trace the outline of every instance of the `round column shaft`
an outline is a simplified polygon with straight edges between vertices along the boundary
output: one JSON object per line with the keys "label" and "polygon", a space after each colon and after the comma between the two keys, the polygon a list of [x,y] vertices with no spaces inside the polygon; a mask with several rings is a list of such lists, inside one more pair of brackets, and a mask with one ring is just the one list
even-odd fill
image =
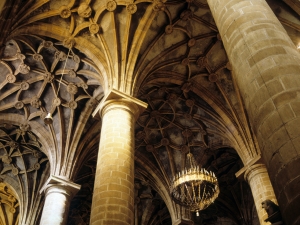
{"label": "round column shaft", "polygon": [[272,201],[277,204],[277,199],[276,199],[274,191],[266,168],[265,165],[261,164],[255,164],[250,167],[249,167],[245,173],[245,180],[247,180],[250,186],[254,200],[254,201],[258,215],[259,220],[261,225],[265,224],[264,220],[268,218],[268,216],[266,212],[262,207],[262,202],[268,199]]}
{"label": "round column shaft", "polygon": [[43,225],[65,225],[67,222],[68,213],[71,200],[80,188],[80,186],[67,180],[62,179],[58,177],[51,176],[46,183],[40,192],[45,192],[45,201],[41,219],[40,224]]}
{"label": "round column shaft", "polygon": [[269,173],[272,184],[278,200],[280,209],[286,224],[295,225],[300,223],[299,205],[300,199],[300,172],[300,104],[299,100],[300,86],[300,55],[284,29],[265,0],[207,0],[223,41],[224,46],[233,69],[233,75],[241,93],[252,128],[256,137]]}
{"label": "round column shaft", "polygon": [[117,98],[116,100],[106,100],[104,104],[101,108],[102,124],[100,142],[97,165],[91,214],[91,225],[112,225],[130,225],[134,224],[134,128],[135,120],[139,110],[136,103],[132,102],[132,99],[127,99],[122,96],[121,99]]}

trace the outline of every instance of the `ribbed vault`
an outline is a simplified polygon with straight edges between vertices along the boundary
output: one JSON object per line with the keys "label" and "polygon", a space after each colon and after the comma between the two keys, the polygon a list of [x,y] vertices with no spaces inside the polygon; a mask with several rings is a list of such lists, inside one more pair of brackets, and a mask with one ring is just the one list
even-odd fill
{"label": "ribbed vault", "polygon": [[[1,15],[6,22],[0,24],[3,34],[0,38],[2,46],[0,66],[0,127],[6,135],[13,135],[2,124],[16,126],[15,130],[22,130],[29,126],[32,133],[31,138],[35,137],[44,155],[48,158],[50,167],[44,175],[52,174],[66,176],[83,186],[71,205],[68,224],[88,224],[96,163],[101,127],[101,118],[91,116],[94,110],[105,94],[113,88],[148,103],[148,108],[138,118],[135,129],[136,145],[135,150],[136,172],[135,189],[136,203],[135,224],[169,224],[183,215],[183,210],[174,203],[169,195],[169,188],[172,176],[183,168],[187,151],[193,152],[198,164],[216,173],[220,183],[221,191],[220,198],[202,214],[201,218],[193,218],[196,224],[216,224],[221,221],[230,221],[235,224],[255,224],[256,218],[253,209],[253,201],[247,183],[235,178],[235,173],[260,153],[248,122],[248,118],[243,106],[243,101],[233,78],[233,73],[216,26],[209,9],[206,0],[71,0],[67,1],[53,0],[13,0],[8,3]],[[275,1],[269,0],[270,4],[296,43],[300,28],[297,22],[298,15],[286,6],[295,2],[291,0]],[[45,125],[43,120],[49,111],[53,117],[53,124]],[[26,219],[28,209],[21,209],[20,211]],[[1,156],[4,164],[6,153],[2,152]],[[40,179],[36,186],[41,186],[44,180]],[[24,176],[19,174],[13,176]]]}

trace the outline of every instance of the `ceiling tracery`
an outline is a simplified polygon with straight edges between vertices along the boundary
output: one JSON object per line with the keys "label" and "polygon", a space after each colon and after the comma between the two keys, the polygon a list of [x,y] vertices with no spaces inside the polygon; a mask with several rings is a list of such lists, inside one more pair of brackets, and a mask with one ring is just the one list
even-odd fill
{"label": "ceiling tracery", "polygon": [[[22,223],[33,222],[35,223],[40,212],[40,207],[44,198],[39,193],[39,191],[49,175],[50,166],[49,161],[44,152],[45,150],[39,141],[38,137],[31,131],[30,125],[26,124],[22,124],[19,126],[15,126],[11,124],[0,124],[0,154],[1,158],[0,169],[1,169],[0,178],[3,183],[2,187],[5,187],[5,183],[9,183],[14,189],[17,194],[14,198],[17,198],[21,206],[18,210],[23,216],[19,219]],[[12,219],[9,224],[17,224],[18,222],[15,217],[14,223]],[[14,214],[16,211],[14,209],[12,212]],[[15,208],[14,203],[11,207]]]}
{"label": "ceiling tracery", "polygon": [[[100,131],[101,121],[90,116],[96,105],[110,88],[114,88],[134,96],[146,102],[149,106],[136,122],[136,160],[139,173],[151,168],[152,175],[156,173],[148,183],[140,175],[136,177],[136,186],[140,187],[136,193],[139,200],[138,224],[151,224],[170,223],[170,217],[167,210],[172,204],[166,196],[172,176],[183,168],[187,151],[191,151],[200,165],[215,172],[220,180],[221,194],[219,201],[204,212],[201,221],[194,218],[199,225],[235,215],[231,220],[238,224],[250,224],[253,203],[248,195],[249,191],[234,175],[247,160],[259,154],[255,140],[248,125],[247,116],[244,111],[243,103],[233,79],[233,73],[217,29],[205,0],[105,1],[101,0],[39,1],[29,0],[12,9],[18,13],[8,20],[3,33],[8,35],[0,63],[0,114],[20,115],[19,127],[13,129],[29,134],[28,124],[35,122],[40,123],[53,145],[52,149],[43,150],[55,168],[50,168],[57,174],[69,176],[83,186],[71,207],[69,224],[88,224],[91,197]],[[44,163],[35,159],[35,164],[16,171],[15,159],[6,152],[2,152],[2,163],[7,170],[3,174],[17,174],[10,177],[41,170],[36,168]],[[53,124],[46,126],[42,121],[49,111],[53,114]],[[240,201],[247,201],[247,207],[239,210]],[[152,182],[159,178],[159,183]]]}
{"label": "ceiling tracery", "polygon": [[1,182],[0,185],[0,206],[1,204],[0,211],[0,224],[3,225],[17,225],[19,222],[19,203],[13,191],[5,184]]}
{"label": "ceiling tracery", "polygon": [[[59,1],[46,1],[33,4],[26,12],[21,10],[12,26],[11,39],[5,47],[2,68],[7,77],[1,80],[1,112],[21,114],[27,122],[36,121],[42,125],[55,145],[55,149],[49,151],[49,157],[56,164],[55,173],[74,176],[74,181],[83,185],[81,192],[74,200],[69,217],[71,221],[78,223],[87,223],[88,219],[89,203],[93,174],[94,169],[87,162],[93,157],[84,149],[96,150],[100,124],[90,117],[92,111],[109,85],[125,92],[134,92],[137,97],[150,105],[137,121],[136,134],[136,155],[142,154],[156,166],[163,185],[167,190],[172,176],[184,166],[186,152],[192,151],[198,163],[206,167],[214,165],[213,169],[223,171],[224,166],[219,165],[218,148],[244,146],[250,133],[240,128],[246,126],[244,118],[237,115],[241,110],[232,81],[230,67],[217,30],[205,1],[181,1],[164,1],[129,3],[109,0],[106,4],[102,1],[71,1],[67,4]],[[152,200],[141,193],[139,206],[148,212],[137,217],[140,224],[159,223],[170,218],[166,209],[158,208]],[[46,127],[42,121],[48,112],[52,113],[54,123]],[[74,162],[84,165],[77,168],[70,166]],[[156,186],[150,193],[161,191]],[[158,193],[166,201],[166,193]],[[33,35],[29,33],[38,33],[43,36]],[[244,160],[249,156],[245,151]],[[160,215],[153,218],[153,213]],[[250,152],[255,150],[248,146]],[[149,205],[143,203],[150,201]]]}
{"label": "ceiling tracery", "polygon": [[[64,167],[68,165],[69,157],[73,158],[72,148],[74,143],[71,138],[72,135],[80,135],[89,116],[96,105],[102,93],[102,89],[97,80],[97,72],[93,64],[81,54],[77,54],[76,50],[70,48],[66,49],[60,41],[55,43],[50,40],[45,40],[36,36],[27,36],[12,40],[7,43],[4,50],[1,66],[1,71],[3,75],[0,79],[1,91],[1,98],[0,110],[5,113],[16,113],[23,116],[24,124],[35,121],[46,127],[43,120],[48,113],[51,113],[54,123],[48,126],[48,133],[57,149],[49,149],[49,156],[55,160],[57,164],[57,168],[51,168],[65,171],[63,173],[68,173]],[[77,122],[82,122],[83,126]]]}

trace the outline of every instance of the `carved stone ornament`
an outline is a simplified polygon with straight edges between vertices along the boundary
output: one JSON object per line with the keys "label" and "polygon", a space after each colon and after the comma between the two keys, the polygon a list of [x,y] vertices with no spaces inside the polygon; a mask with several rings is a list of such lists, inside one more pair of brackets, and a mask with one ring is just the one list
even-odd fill
{"label": "carved stone ornament", "polygon": [[[2,135],[0,142],[0,147],[1,153],[0,157],[3,164],[0,163],[2,170],[0,173],[2,175],[7,173],[10,171],[15,176],[21,174],[28,173],[41,168],[41,163],[46,162],[47,159],[43,153],[39,150],[41,146],[36,136],[30,131],[31,129],[29,124],[25,123],[20,125],[18,129],[15,125],[14,130],[7,131],[9,130],[0,129],[0,132]],[[18,164],[21,160],[24,164]]]}
{"label": "carved stone ornament", "polygon": [[[187,113],[185,113],[184,116],[185,119],[188,120],[192,119],[193,117],[191,114]],[[186,103],[187,107],[188,105],[187,104],[189,103]],[[189,101],[188,99],[187,101]],[[193,103],[193,105],[194,105],[194,104]]]}
{"label": "carved stone ornament", "polygon": [[75,39],[72,37],[68,37],[64,39],[63,42],[63,46],[67,48],[72,48],[75,44]]}
{"label": "carved stone ornament", "polygon": [[15,103],[14,107],[17,109],[22,109],[24,107],[24,103],[20,101],[19,101]]}
{"label": "carved stone ornament", "polygon": [[41,119],[44,120],[48,113],[46,112],[42,112],[40,116]]}
{"label": "carved stone ornament", "polygon": [[37,108],[39,108],[41,106],[41,102],[38,97],[34,96],[36,97],[33,97],[30,103],[32,107]]}
{"label": "carved stone ornament", "polygon": [[189,47],[193,47],[195,45],[196,41],[194,38],[192,38],[188,41],[188,45]]}
{"label": "carved stone ornament", "polygon": [[146,149],[148,152],[153,152],[155,150],[153,146],[154,145],[148,145],[147,144]]}
{"label": "carved stone ornament", "polygon": [[267,213],[268,217],[265,221],[266,222],[270,222],[271,224],[282,225],[284,224],[282,220],[281,214],[279,208],[279,206],[277,205],[272,201],[268,199],[262,202],[262,208],[264,208]]}
{"label": "carved stone ornament", "polygon": [[188,10],[185,10],[181,13],[180,18],[185,21],[186,21],[192,18],[193,16],[193,12],[191,10],[187,9]]}
{"label": "carved stone ornament", "polygon": [[183,84],[181,90],[185,92],[188,92],[192,89],[193,85],[191,82],[187,82]]}
{"label": "carved stone ornament", "polygon": [[184,58],[181,62],[181,63],[183,66],[187,66],[189,63],[189,58]]}
{"label": "carved stone ornament", "polygon": [[45,75],[45,80],[49,83],[51,83],[53,81],[54,77],[54,75],[49,72],[47,72],[45,73],[46,77]]}
{"label": "carved stone ornament", "polygon": [[62,6],[60,9],[60,16],[63,18],[67,18],[71,16],[71,10],[66,6]]}
{"label": "carved stone ornament", "polygon": [[8,146],[12,149],[16,149],[20,146],[19,145],[18,143],[14,141],[10,141],[9,143],[8,141]]}
{"label": "carved stone ornament", "polygon": [[77,104],[76,101],[70,101],[68,104],[69,108],[72,109],[76,109],[77,108]]}
{"label": "carved stone ornament", "polygon": [[26,123],[25,124],[21,124],[20,126],[20,130],[23,131],[27,132],[28,131],[30,130],[30,125]]}
{"label": "carved stone ornament", "polygon": [[12,74],[8,74],[6,77],[7,82],[10,83],[14,83],[16,81],[16,77]]}
{"label": "carved stone ornament", "polygon": [[20,86],[21,90],[28,90],[29,88],[29,83],[27,82],[22,82]]}
{"label": "carved stone ornament", "polygon": [[0,197],[1,207],[0,211],[1,217],[1,221],[10,221],[10,223],[4,223],[7,224],[16,224],[18,223],[19,213],[19,203],[17,199],[14,195],[14,193],[5,183],[1,183],[4,181],[2,180],[0,184]]}
{"label": "carved stone ornament", "polygon": [[67,91],[71,94],[76,94],[78,90],[77,86],[74,84],[70,83],[67,87]]}
{"label": "carved stone ornament", "polygon": [[145,138],[146,137],[146,133],[143,131],[139,131],[138,133],[137,131],[136,138],[140,140],[141,140]]}
{"label": "carved stone ornament", "polygon": [[193,134],[193,132],[189,129],[184,129],[182,132],[183,137],[186,137],[187,138],[192,136]]}
{"label": "carved stone ornament", "polygon": [[12,174],[16,176],[17,175],[19,174],[19,169],[15,167],[12,169]]}
{"label": "carved stone ornament", "polygon": [[210,82],[216,82],[218,79],[218,75],[216,73],[212,73],[208,75],[210,76],[208,78]]}
{"label": "carved stone ornament", "polygon": [[49,48],[53,47],[53,43],[50,41],[43,41],[42,43],[43,47],[48,48]]}
{"label": "carved stone ornament", "polygon": [[43,57],[42,55],[35,53],[37,54],[35,54],[32,56],[34,60],[38,61],[42,61]]}
{"label": "carved stone ornament", "polygon": [[77,55],[73,55],[72,59],[73,59],[74,62],[78,64],[79,62],[80,64],[80,57]]}
{"label": "carved stone ornament", "polygon": [[107,10],[110,11],[114,11],[116,9],[117,5],[117,3],[113,0],[112,1],[108,1],[106,7]]}
{"label": "carved stone ornament", "polygon": [[69,76],[73,78],[77,77],[76,76],[76,72],[73,70],[69,70],[68,73]]}
{"label": "carved stone ornament", "polygon": [[136,4],[129,4],[129,6],[128,4],[126,8],[127,10],[130,14],[134,14],[137,10],[137,8]]}
{"label": "carved stone ornament", "polygon": [[154,3],[153,4],[153,10],[157,12],[160,11],[164,11],[165,9],[165,4],[162,2],[156,2]]}
{"label": "carved stone ornament", "polygon": [[52,104],[57,107],[58,106],[62,103],[61,102],[60,98],[54,98]]}
{"label": "carved stone ornament", "polygon": [[91,16],[92,12],[92,10],[90,6],[86,3],[82,3],[78,8],[78,15],[84,18],[87,18]]}
{"label": "carved stone ornament", "polygon": [[197,61],[196,60],[196,64],[201,68],[204,68],[206,66],[207,62],[207,58],[205,57],[199,57]]}
{"label": "carved stone ornament", "polygon": [[178,98],[178,96],[174,93],[170,93],[168,97],[168,100],[171,102],[173,102],[177,100]]}
{"label": "carved stone ornament", "polygon": [[20,64],[18,70],[19,68],[20,73],[24,74],[28,74],[30,70],[30,67],[27,65],[23,63]]}
{"label": "carved stone ornament", "polygon": [[92,23],[91,25],[90,23],[89,30],[91,33],[92,34],[97,34],[99,32],[100,28],[98,24],[94,23]]}
{"label": "carved stone ornament", "polygon": [[65,53],[61,51],[56,51],[54,57],[55,55],[55,58],[61,61],[64,61],[67,57]]}
{"label": "carved stone ornament", "polygon": [[16,58],[17,58],[23,61],[26,57],[24,56],[26,55],[24,55],[19,52],[16,53]]}
{"label": "carved stone ornament", "polygon": [[194,106],[194,102],[195,103],[193,99],[187,99],[186,102],[185,102],[188,107],[190,107]]}
{"label": "carved stone ornament", "polygon": [[12,162],[12,158],[10,156],[6,155],[2,156],[2,162],[4,162],[6,164],[10,164]]}
{"label": "carved stone ornament", "polygon": [[41,169],[40,168],[40,164],[39,163],[35,163],[34,165],[34,169],[37,170]]}
{"label": "carved stone ornament", "polygon": [[171,25],[167,25],[165,28],[165,33],[167,34],[171,34],[173,31],[173,26]]}
{"label": "carved stone ornament", "polygon": [[85,83],[81,83],[77,84],[77,86],[83,88],[84,89],[88,89],[88,85]]}
{"label": "carved stone ornament", "polygon": [[95,106],[99,104],[99,103],[96,99],[92,98],[91,98],[88,103],[90,107],[94,108]]}
{"label": "carved stone ornament", "polygon": [[168,146],[170,143],[169,139],[165,138],[161,139],[161,145],[166,146]]}

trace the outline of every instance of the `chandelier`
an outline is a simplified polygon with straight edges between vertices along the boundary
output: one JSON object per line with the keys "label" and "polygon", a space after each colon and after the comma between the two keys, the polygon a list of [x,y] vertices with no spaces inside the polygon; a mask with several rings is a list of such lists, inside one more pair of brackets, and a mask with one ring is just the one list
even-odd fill
{"label": "chandelier", "polygon": [[185,168],[180,172],[176,174],[173,180],[171,187],[171,194],[175,202],[181,205],[188,207],[191,211],[196,212],[196,215],[199,216],[199,211],[207,208],[218,197],[219,191],[220,193],[217,178],[213,172],[208,172],[206,169],[197,167],[193,154],[189,152],[187,155]]}

